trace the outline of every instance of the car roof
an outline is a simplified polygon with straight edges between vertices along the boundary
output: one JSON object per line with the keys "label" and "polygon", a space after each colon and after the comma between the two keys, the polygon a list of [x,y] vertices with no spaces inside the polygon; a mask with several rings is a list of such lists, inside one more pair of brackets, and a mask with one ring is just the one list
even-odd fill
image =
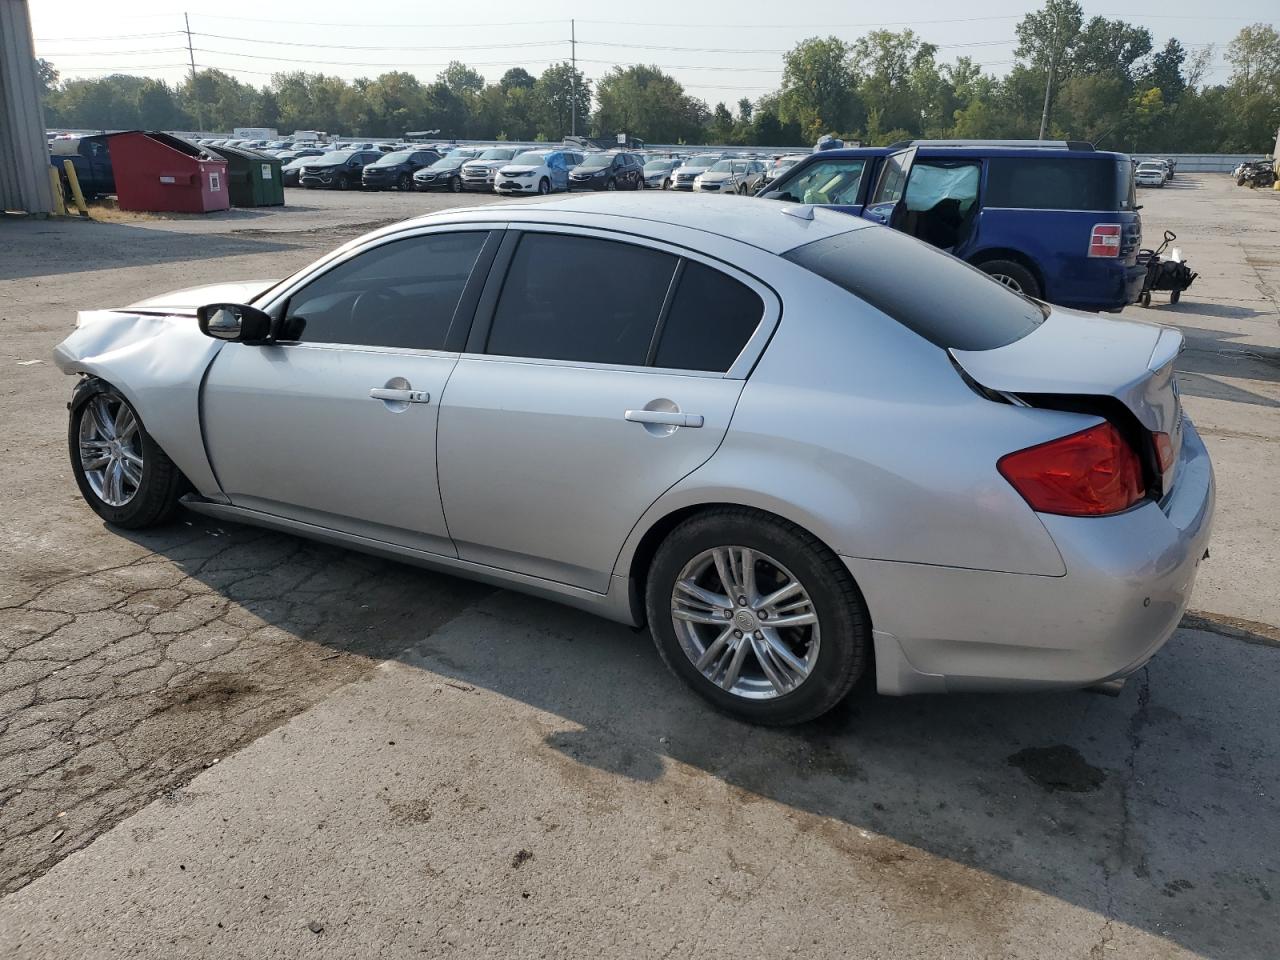
{"label": "car roof", "polygon": [[[1126,155],[1107,151],[1075,150],[1066,148],[1022,147],[998,145],[933,146],[922,144],[916,146],[918,157],[936,157],[959,158],[981,156],[1020,158],[1069,157],[1087,158],[1120,159]],[[894,147],[866,147],[830,149],[809,155],[827,158],[853,158],[880,157],[906,150],[908,146]]]}
{"label": "car roof", "polygon": [[[626,228],[633,233],[645,235],[644,224],[672,225],[736,240],[777,255],[808,243],[855,230],[876,228],[871,222],[819,207],[751,199],[729,203],[719,196],[680,196],[650,192],[638,193],[576,194],[550,202],[451,209],[407,220],[374,232],[378,235],[393,233],[416,226],[440,223],[490,221],[497,223],[581,223],[584,215],[606,229]],[[659,237],[662,231],[654,230],[652,236]]]}

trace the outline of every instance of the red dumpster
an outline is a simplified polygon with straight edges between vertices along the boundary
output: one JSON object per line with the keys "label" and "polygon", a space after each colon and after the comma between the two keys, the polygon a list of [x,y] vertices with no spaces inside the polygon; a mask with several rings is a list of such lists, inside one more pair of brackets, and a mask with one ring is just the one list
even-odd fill
{"label": "red dumpster", "polygon": [[227,161],[213,157],[188,141],[159,132],[131,131],[110,135],[109,145],[114,171],[119,209],[153,212],[206,212],[229,209],[230,203],[227,181]]}

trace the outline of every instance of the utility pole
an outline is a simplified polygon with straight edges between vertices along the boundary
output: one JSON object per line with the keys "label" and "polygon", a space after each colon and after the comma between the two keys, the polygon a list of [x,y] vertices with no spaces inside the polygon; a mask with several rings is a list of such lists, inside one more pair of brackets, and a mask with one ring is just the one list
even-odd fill
{"label": "utility pole", "polygon": [[184,11],[184,21],[190,62],[191,74],[192,95],[195,103],[197,126],[203,133],[202,111],[198,92],[196,70],[188,14]]}
{"label": "utility pole", "polygon": [[576,21],[571,18],[571,60],[572,64],[571,87],[571,136],[576,136],[576,79],[577,75],[576,62]]}
{"label": "utility pole", "polygon": [[1042,115],[1038,139],[1045,140],[1049,113],[1052,81],[1056,68],[1057,51],[1056,36],[1056,20],[1051,35],[1051,45],[1049,65],[1046,80],[1046,84]]}

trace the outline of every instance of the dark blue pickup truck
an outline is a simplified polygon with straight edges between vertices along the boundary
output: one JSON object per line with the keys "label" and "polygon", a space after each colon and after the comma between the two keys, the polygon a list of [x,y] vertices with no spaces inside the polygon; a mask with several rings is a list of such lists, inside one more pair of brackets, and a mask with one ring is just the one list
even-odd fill
{"label": "dark blue pickup truck", "polygon": [[814,154],[779,177],[761,197],[828,206],[893,227],[949,252],[1022,293],[1060,305],[1094,311],[1115,311],[1137,300],[1146,270],[1137,261],[1142,225],[1135,200],[1132,163],[1127,155],[1093,150],[1091,145],[1073,142],[980,143],[919,141],[882,148],[835,149]]}
{"label": "dark blue pickup truck", "polygon": [[63,160],[72,160],[83,195],[88,199],[98,196],[113,195],[116,191],[107,135],[92,135],[90,136],[59,138],[50,143],[51,163],[65,181]]}

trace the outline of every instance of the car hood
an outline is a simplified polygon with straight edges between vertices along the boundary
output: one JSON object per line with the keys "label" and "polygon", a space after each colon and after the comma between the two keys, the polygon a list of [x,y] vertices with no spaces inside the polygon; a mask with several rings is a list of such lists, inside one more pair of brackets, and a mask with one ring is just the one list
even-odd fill
{"label": "car hood", "polygon": [[426,174],[435,175],[448,174],[456,172],[463,166],[462,162],[442,167],[429,166],[418,171],[419,174]]}
{"label": "car hood", "polygon": [[529,165],[525,164],[517,165],[512,164],[501,167],[499,172],[505,174],[514,174],[534,172],[541,169],[541,165]]}
{"label": "car hood", "polygon": [[142,300],[121,309],[127,311],[166,313],[194,313],[197,307],[212,303],[247,303],[276,283],[276,279],[206,285],[181,289]]}
{"label": "car hood", "polygon": [[479,169],[495,169],[504,166],[511,161],[493,160],[474,160],[465,162],[464,167]]}
{"label": "car hood", "polygon": [[734,173],[722,171],[712,172],[708,171],[699,175],[702,180],[709,182],[721,182],[730,179],[736,175]]}

